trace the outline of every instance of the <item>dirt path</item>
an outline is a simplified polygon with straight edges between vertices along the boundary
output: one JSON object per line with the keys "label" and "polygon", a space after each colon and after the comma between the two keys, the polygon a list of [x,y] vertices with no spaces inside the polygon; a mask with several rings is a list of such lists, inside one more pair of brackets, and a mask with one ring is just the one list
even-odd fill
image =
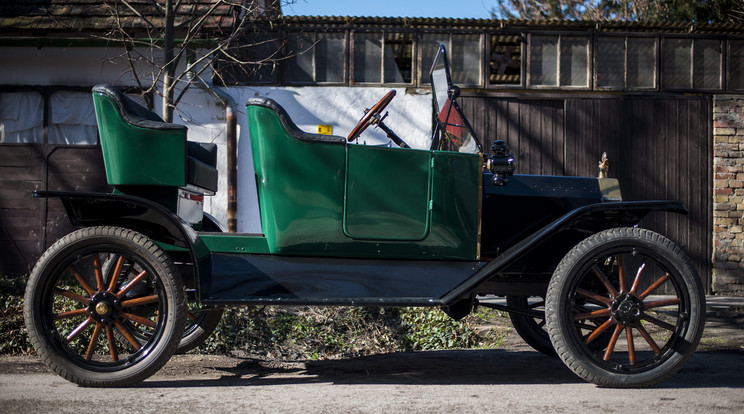
{"label": "dirt path", "polygon": [[76,413],[91,411],[98,413],[165,412],[246,412],[361,413],[404,412],[408,414],[440,412],[648,412],[742,412],[744,404],[744,319],[741,313],[724,312],[709,315],[701,348],[680,373],[656,388],[636,390],[601,389],[578,379],[558,360],[531,351],[512,333],[500,349],[398,353],[339,360],[287,362],[250,357],[196,355],[176,356],[157,374],[137,387],[121,389],[89,389],[76,386],[51,373],[33,357],[0,357],[0,412],[45,412]]}

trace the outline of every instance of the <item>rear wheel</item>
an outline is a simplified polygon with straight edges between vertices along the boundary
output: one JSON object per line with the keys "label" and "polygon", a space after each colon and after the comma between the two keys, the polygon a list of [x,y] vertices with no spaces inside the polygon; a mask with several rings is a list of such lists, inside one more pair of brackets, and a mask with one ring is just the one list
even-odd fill
{"label": "rear wheel", "polygon": [[545,302],[544,298],[540,297],[514,296],[507,296],[507,307],[517,310],[508,314],[515,330],[524,341],[535,350],[551,357],[556,357],[556,354],[545,326],[546,325],[544,312]]}
{"label": "rear wheel", "polygon": [[[140,382],[153,374],[165,364],[175,351],[183,331],[186,303],[183,285],[169,256],[145,235],[126,229],[115,227],[89,227],[71,233],[52,245],[39,260],[30,276],[25,295],[24,317],[31,341],[38,354],[51,369],[68,380],[86,386],[129,386]],[[103,263],[114,257],[116,271],[104,274]],[[147,339],[140,343],[133,325],[139,326],[139,331],[147,332]],[[123,273],[124,267],[132,270]]]}
{"label": "rear wheel", "polygon": [[[524,341],[534,349],[550,357],[557,357],[547,329],[545,314],[545,298],[541,296],[537,297],[515,296],[507,296],[507,305],[516,311],[509,314],[513,327]],[[603,350],[607,345],[611,335],[605,331],[588,346],[592,351]],[[590,319],[574,320],[575,329],[579,330],[584,329],[591,324],[600,325],[594,320]],[[575,303],[575,312],[583,313],[586,308],[586,302],[580,300]]]}
{"label": "rear wheel", "polygon": [[207,306],[203,306],[196,302],[189,302],[184,333],[177,349],[176,353],[181,354],[185,353],[201,345],[213,332],[221,320],[223,309],[213,308]]}
{"label": "rear wheel", "polygon": [[[573,248],[558,265],[549,286],[546,301],[547,328],[552,342],[559,356],[571,370],[586,380],[601,386],[616,387],[635,387],[650,386],[665,380],[679,370],[691,356],[700,339],[704,325],[705,301],[702,285],[686,254],[670,240],[656,233],[641,228],[615,228],[598,233],[586,239]],[[608,342],[599,347],[592,347],[593,343],[610,334]]]}

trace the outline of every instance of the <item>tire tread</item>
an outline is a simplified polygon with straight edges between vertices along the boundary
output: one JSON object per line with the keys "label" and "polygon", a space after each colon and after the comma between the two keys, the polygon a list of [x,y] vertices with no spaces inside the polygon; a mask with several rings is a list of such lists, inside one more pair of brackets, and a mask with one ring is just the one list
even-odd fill
{"label": "tire tread", "polygon": [[[176,351],[179,341],[171,340],[161,349],[159,357],[146,361],[150,363],[144,368],[137,367],[143,362],[134,365],[138,368],[130,373],[117,372],[110,380],[86,376],[83,368],[61,363],[66,357],[59,354],[42,340],[40,335],[33,326],[35,318],[32,305],[37,285],[43,282],[44,272],[57,256],[64,253],[71,245],[84,244],[87,240],[104,238],[123,240],[133,243],[137,254],[145,258],[149,257],[155,261],[154,267],[162,267],[163,274],[159,275],[164,284],[172,285],[173,303],[175,307],[174,330],[179,333],[183,331],[184,318],[177,315],[185,315],[186,300],[183,284],[171,259],[154,241],[140,233],[129,229],[112,226],[95,226],[80,229],[72,232],[61,238],[42,254],[31,273],[24,297],[24,316],[31,343],[44,363],[53,371],[68,381],[89,387],[133,386],[139,383],[159,370]],[[127,367],[124,371],[134,368]],[[75,373],[76,369],[82,373]]]}
{"label": "tire tread", "polygon": [[[648,229],[624,227],[609,229],[592,235],[572,248],[559,263],[549,283],[546,301],[546,313],[547,329],[556,352],[561,360],[578,376],[601,387],[627,388],[651,386],[660,383],[675,374],[690,358],[701,337],[704,323],[705,305],[702,285],[688,255],[677,245],[669,239]],[[698,316],[697,325],[691,339],[692,349],[680,358],[674,361],[672,366],[645,380],[630,380],[611,375],[598,375],[586,367],[592,363],[585,360],[579,355],[575,355],[569,348],[566,337],[562,334],[559,321],[561,311],[557,298],[560,294],[573,266],[577,263],[591,250],[597,247],[619,239],[633,239],[651,246],[659,246],[667,251],[682,268],[686,268],[693,275],[693,285],[687,289],[693,289],[697,297],[691,300],[693,309],[702,305],[702,309],[697,309]]]}

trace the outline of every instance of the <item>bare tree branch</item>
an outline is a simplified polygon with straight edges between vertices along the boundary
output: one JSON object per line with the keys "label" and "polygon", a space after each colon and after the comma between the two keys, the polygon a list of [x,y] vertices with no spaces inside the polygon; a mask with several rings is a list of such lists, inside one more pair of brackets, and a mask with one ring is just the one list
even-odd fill
{"label": "bare tree branch", "polygon": [[[174,112],[195,79],[202,79],[214,65],[217,59],[234,63],[236,68],[247,71],[270,65],[288,57],[281,53],[285,40],[266,39],[258,25],[267,23],[271,27],[272,21],[260,18],[257,0],[103,0],[115,23],[108,33],[94,35],[100,39],[123,45],[122,57],[127,61],[127,70],[143,93],[161,96],[163,118],[170,123]],[[260,58],[247,58],[241,51],[246,47],[255,47],[267,52]],[[289,4],[295,0],[274,0],[272,5],[280,15],[280,3]],[[214,70],[211,75],[219,81],[223,75]],[[251,42],[251,29],[261,38]]]}
{"label": "bare tree branch", "polygon": [[557,19],[580,20],[655,21],[716,22],[733,21],[737,9],[741,11],[738,16],[744,17],[744,12],[741,13],[743,0],[587,0],[496,0],[490,12],[493,18],[508,19],[518,18],[525,19]]}
{"label": "bare tree branch", "polygon": [[157,0],[150,0],[150,3],[160,12],[160,16],[162,17],[166,14],[166,10],[161,6]]}
{"label": "bare tree branch", "polygon": [[[129,1],[125,0],[121,0],[123,4],[142,20],[144,22],[149,26],[155,29],[156,27],[150,20],[142,14],[135,8],[133,7]],[[114,7],[117,11],[117,17],[118,15],[118,7]],[[157,2],[153,1],[154,4],[157,5]],[[121,25],[118,26],[121,28]]]}

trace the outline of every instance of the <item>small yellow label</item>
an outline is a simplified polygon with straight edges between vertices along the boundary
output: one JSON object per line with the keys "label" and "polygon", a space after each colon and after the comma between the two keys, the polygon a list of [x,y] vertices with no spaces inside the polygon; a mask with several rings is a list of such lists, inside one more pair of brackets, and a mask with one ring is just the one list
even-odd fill
{"label": "small yellow label", "polygon": [[318,134],[327,135],[332,135],[332,125],[318,125]]}

